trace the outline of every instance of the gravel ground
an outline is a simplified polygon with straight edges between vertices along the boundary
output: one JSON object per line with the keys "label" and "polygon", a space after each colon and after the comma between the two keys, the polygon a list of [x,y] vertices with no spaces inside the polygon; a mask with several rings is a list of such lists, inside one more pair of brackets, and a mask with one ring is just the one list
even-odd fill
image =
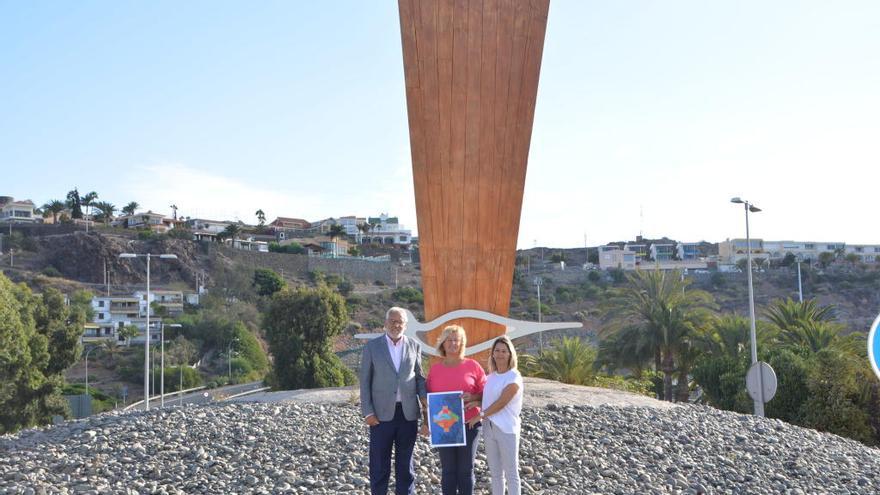
{"label": "gravel ground", "polygon": [[[218,404],[127,413],[111,413],[53,427],[29,430],[0,438],[0,493],[367,493],[367,431],[356,408],[350,404],[323,404],[290,402]],[[706,493],[866,494],[880,492],[880,451],[856,442],[783,423],[696,406],[666,408],[570,405],[525,408],[521,463],[527,493],[568,494],[599,493],[631,494]],[[439,493],[439,462],[423,438],[416,450],[418,493]],[[482,452],[476,466],[479,493],[488,493],[487,469]]]}

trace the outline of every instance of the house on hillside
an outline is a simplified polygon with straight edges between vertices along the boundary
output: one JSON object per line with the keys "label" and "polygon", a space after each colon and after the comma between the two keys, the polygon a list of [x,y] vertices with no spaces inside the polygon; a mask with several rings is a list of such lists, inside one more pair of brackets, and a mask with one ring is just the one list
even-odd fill
{"label": "house on hillside", "polygon": [[278,217],[266,226],[268,231],[275,236],[275,239],[280,242],[295,237],[304,237],[314,233],[318,230],[312,226],[310,222],[298,218],[282,217]]}
{"label": "house on hillside", "polygon": [[191,230],[193,234],[193,240],[200,241],[213,241],[217,240],[217,236],[225,230],[233,222],[225,221],[217,221],[205,219],[186,219],[186,227]]}
{"label": "house on hillside", "polygon": [[368,244],[374,243],[379,244],[393,245],[408,248],[412,242],[411,230],[405,228],[399,222],[398,217],[391,217],[384,213],[377,217],[368,217],[367,222],[372,226],[371,230],[363,235],[361,243]]}
{"label": "house on hillside", "polygon": [[157,233],[166,233],[174,227],[175,220],[164,215],[150,211],[143,213],[136,213],[132,215],[126,215],[117,217],[111,225],[131,229],[148,229]]}
{"label": "house on hillside", "polygon": [[41,223],[43,219],[35,214],[35,205],[30,199],[17,201],[12,197],[8,196],[0,196],[0,222],[27,223]]}

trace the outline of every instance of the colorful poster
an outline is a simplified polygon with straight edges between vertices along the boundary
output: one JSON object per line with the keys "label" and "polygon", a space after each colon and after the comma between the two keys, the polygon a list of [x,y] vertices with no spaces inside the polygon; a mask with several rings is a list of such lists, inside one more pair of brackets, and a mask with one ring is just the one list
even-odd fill
{"label": "colorful poster", "polygon": [[427,393],[428,405],[428,419],[430,435],[430,443],[432,447],[449,447],[466,445],[464,411],[464,406],[461,397],[462,391]]}

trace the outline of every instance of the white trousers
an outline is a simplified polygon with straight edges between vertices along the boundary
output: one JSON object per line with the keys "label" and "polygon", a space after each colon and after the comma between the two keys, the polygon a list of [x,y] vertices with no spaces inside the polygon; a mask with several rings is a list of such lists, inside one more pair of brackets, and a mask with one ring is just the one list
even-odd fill
{"label": "white trousers", "polygon": [[491,489],[492,495],[504,495],[505,481],[507,485],[507,494],[512,495],[521,495],[521,486],[518,468],[519,435],[505,433],[491,422],[491,418],[483,421],[483,435],[488,465],[491,477]]}

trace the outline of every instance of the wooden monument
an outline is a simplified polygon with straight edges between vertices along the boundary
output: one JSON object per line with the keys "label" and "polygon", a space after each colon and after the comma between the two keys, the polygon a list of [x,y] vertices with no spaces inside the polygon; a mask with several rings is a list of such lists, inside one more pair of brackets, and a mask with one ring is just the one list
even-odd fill
{"label": "wooden monument", "polygon": [[[508,316],[523,193],[549,4],[549,0],[399,0],[399,7],[413,171],[426,321],[457,309],[475,309]],[[503,326],[486,321],[470,319],[460,322],[468,333],[468,345],[479,344],[505,332]],[[439,328],[428,333],[427,343],[434,345]]]}

